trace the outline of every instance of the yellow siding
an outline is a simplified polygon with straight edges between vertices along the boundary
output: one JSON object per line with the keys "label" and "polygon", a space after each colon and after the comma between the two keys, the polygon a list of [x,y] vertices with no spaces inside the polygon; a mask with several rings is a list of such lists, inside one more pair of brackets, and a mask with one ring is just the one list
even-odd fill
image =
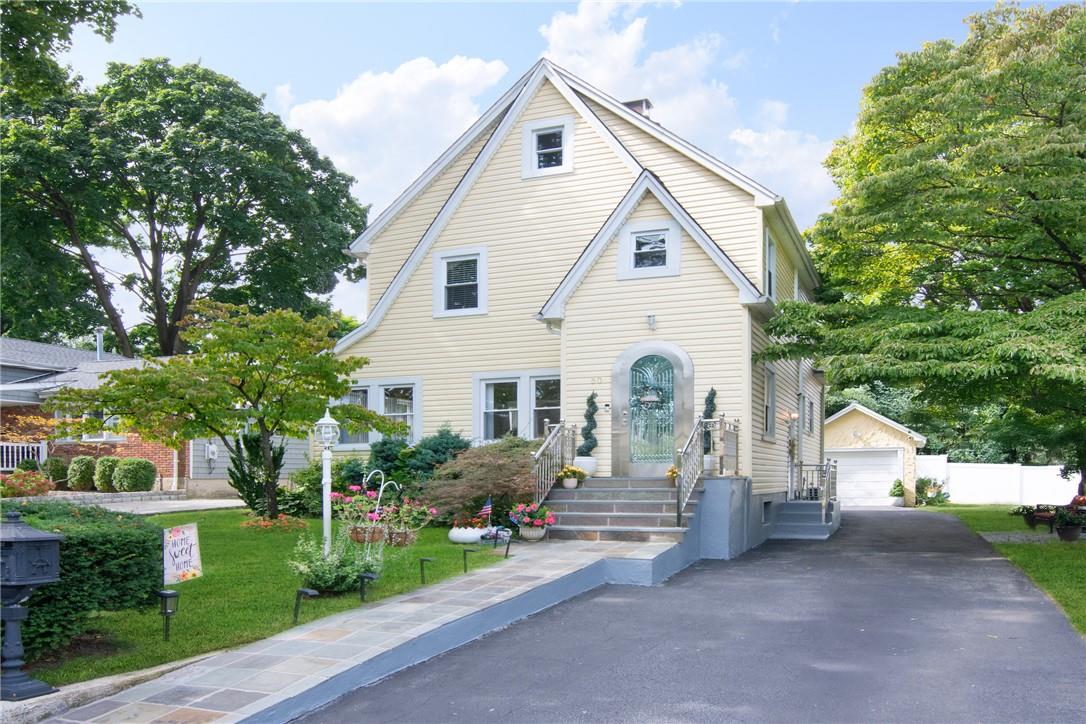
{"label": "yellow siding", "polygon": [[472,419],[473,373],[560,367],[560,339],[533,318],[628,189],[635,176],[587,123],[578,117],[575,124],[574,173],[526,179],[521,178],[522,131],[525,120],[577,114],[552,85],[546,81],[525,110],[437,240],[433,251],[480,246],[488,247],[488,315],[482,316],[432,318],[432,253],[419,266],[375,332],[342,353],[368,356],[372,362],[357,377],[368,379],[404,376],[423,377],[423,432],[428,435],[445,423],[469,436],[477,436]]}
{"label": "yellow siding", "polygon": [[904,478],[903,482],[906,492],[906,504],[915,505],[916,464],[916,443],[909,435],[883,423],[858,410],[853,410],[827,425],[825,432],[827,449],[844,448],[881,448],[903,447]]}
{"label": "yellow siding", "polygon": [[753,205],[753,196],[696,162],[692,160],[591,100],[584,100],[642,165],[655,173],[668,189],[752,282],[761,290],[762,212]]}
{"label": "yellow siding", "polygon": [[[747,397],[743,370],[742,342],[747,311],[739,304],[737,288],[684,231],[682,241],[681,276],[626,280],[617,279],[618,239],[612,240],[568,302],[562,332],[564,415],[567,420],[581,421],[586,397],[594,390],[599,394],[598,405],[612,401],[611,377],[614,360],[630,345],[643,340],[662,340],[681,346],[693,359],[695,414],[700,414],[708,388],[716,387],[718,412],[731,418],[740,417]],[[597,416],[599,446],[594,453],[599,465],[597,475],[611,474],[611,418],[602,410]],[[669,215],[654,197],[646,195],[630,220],[664,218]],[[656,314],[657,329],[650,332],[646,320],[648,314]]]}
{"label": "yellow siding", "polygon": [[367,261],[368,311],[377,302],[440,210],[442,206],[489,138],[500,120],[500,116],[417,196],[403,208],[400,212],[370,243],[371,253]]}

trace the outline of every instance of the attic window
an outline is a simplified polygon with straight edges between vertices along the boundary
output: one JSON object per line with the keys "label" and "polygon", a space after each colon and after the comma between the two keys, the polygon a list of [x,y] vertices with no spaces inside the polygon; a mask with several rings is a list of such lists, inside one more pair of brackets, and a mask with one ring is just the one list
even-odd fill
{"label": "attic window", "polygon": [[672,218],[630,221],[619,233],[619,249],[618,280],[652,277],[674,276],[680,274],[680,256],[681,250],[679,226]]}
{"label": "attic window", "polygon": [[528,178],[569,172],[573,170],[572,164],[574,124],[572,116],[527,121],[524,126],[522,176]]}
{"label": "attic window", "polygon": [[472,248],[446,251],[436,253],[434,259],[433,300],[433,317],[439,317],[487,314],[487,258],[485,246]]}

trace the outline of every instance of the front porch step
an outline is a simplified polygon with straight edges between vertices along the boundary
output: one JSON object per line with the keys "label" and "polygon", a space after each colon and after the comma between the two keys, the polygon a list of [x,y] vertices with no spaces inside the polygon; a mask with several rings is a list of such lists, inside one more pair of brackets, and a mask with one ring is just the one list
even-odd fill
{"label": "front porch step", "polygon": [[597,501],[608,501],[620,498],[624,500],[633,501],[674,502],[676,497],[675,487],[644,488],[626,489],[580,487],[575,489],[556,487],[551,489],[548,497],[548,501],[568,501],[572,500]]}
{"label": "front porch step", "polygon": [[[614,513],[659,514],[669,514],[674,518],[676,506],[674,495],[668,502],[620,499],[594,500],[555,500],[548,497],[546,504],[554,513],[569,512],[577,512],[601,514]],[[700,503],[696,497],[692,497],[685,509],[689,512]]]}
{"label": "front porch step", "polygon": [[681,542],[686,529],[670,527],[610,526],[605,527],[593,526],[556,525],[548,527],[548,535],[554,538],[592,541]]}
{"label": "front porch step", "polygon": [[585,480],[580,487],[590,489],[613,489],[617,488],[624,489],[663,488],[674,487],[667,478],[662,478],[610,477],[606,478],[600,477],[595,478],[591,477]]}
{"label": "front porch step", "polygon": [[[566,525],[578,527],[646,527],[659,528],[674,527],[676,523],[676,513],[649,515],[638,513],[607,513],[578,511],[555,512],[557,525]],[[692,514],[684,512],[682,529],[687,527]]]}

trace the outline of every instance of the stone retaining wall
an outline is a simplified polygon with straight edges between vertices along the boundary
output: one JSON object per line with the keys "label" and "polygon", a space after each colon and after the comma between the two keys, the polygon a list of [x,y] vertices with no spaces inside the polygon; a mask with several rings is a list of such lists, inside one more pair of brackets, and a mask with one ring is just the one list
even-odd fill
{"label": "stone retaining wall", "polygon": [[181,500],[187,499],[185,491],[159,491],[102,493],[57,491],[44,496],[16,497],[3,499],[4,506],[26,502],[58,501],[81,505],[92,505],[104,503],[114,503],[138,501],[158,501]]}

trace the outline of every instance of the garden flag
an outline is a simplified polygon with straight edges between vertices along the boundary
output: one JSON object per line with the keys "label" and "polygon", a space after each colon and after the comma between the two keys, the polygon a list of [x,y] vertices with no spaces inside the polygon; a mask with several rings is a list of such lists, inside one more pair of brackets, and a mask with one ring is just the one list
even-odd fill
{"label": "garden flag", "polygon": [[479,517],[484,517],[490,518],[492,514],[492,500],[489,495],[483,507],[479,513]]}
{"label": "garden flag", "polygon": [[171,585],[202,576],[202,567],[199,544],[197,523],[163,529],[163,557],[164,585]]}

